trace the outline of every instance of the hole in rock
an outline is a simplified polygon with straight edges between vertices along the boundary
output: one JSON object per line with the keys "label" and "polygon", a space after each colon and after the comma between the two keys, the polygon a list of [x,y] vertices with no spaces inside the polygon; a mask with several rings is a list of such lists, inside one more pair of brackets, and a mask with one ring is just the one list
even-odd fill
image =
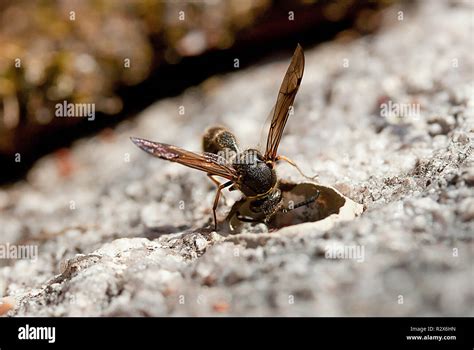
{"label": "hole in rock", "polygon": [[[279,212],[273,216],[267,225],[269,230],[273,230],[306,222],[314,222],[322,220],[333,214],[338,214],[341,208],[345,205],[346,199],[332,188],[307,182],[298,184],[286,181],[282,181],[279,185],[283,197],[282,200],[283,207],[290,208],[317,195],[317,200],[309,204],[294,209],[285,213]],[[239,219],[241,216],[252,219],[252,225],[263,222],[265,217],[263,213],[257,213],[251,210],[252,199],[241,199],[234,204],[226,219],[220,223],[220,227],[223,231],[234,234],[242,232],[241,231],[250,224]]]}

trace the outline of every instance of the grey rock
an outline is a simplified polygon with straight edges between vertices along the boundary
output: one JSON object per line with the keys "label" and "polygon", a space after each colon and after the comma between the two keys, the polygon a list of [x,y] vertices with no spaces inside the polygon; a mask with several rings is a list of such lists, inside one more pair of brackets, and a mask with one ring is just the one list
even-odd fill
{"label": "grey rock", "polygon": [[[271,108],[290,57],[209,80],[177,97],[157,102],[134,119],[116,126],[114,141],[104,143],[98,136],[80,140],[70,148],[72,160],[76,170],[69,178],[60,177],[54,156],[43,157],[28,174],[27,180],[0,190],[0,241],[38,247],[37,259],[0,260],[0,296],[8,297],[9,305],[1,310],[12,316],[118,316],[203,315],[429,316],[473,316],[473,270],[472,239],[474,224],[472,139],[474,120],[472,87],[474,68],[471,39],[467,34],[472,28],[472,1],[452,6],[443,2],[424,2],[402,21],[396,21],[397,8],[385,12],[385,29],[369,38],[362,38],[346,44],[330,43],[307,49],[305,75],[279,150],[302,165],[304,172],[317,173],[322,184],[335,186],[346,196],[363,205],[365,212],[353,221],[339,222],[325,232],[306,224],[269,232],[263,225],[233,236],[211,231],[211,208],[215,190],[204,174],[178,165],[155,159],[138,150],[128,139],[135,135],[199,151],[201,134],[208,125],[224,124],[234,130],[244,146],[257,145],[262,122]],[[419,101],[421,112],[418,117],[384,118],[373,108],[384,95],[396,102]],[[226,192],[219,208],[218,216],[223,219],[239,194]],[[303,181],[292,168],[282,164],[277,170],[280,178]],[[345,252],[341,257],[330,258],[329,249]],[[363,250],[362,260],[349,253]],[[187,107],[184,116],[177,113],[180,105]],[[347,58],[350,64],[346,69],[342,61]]]}

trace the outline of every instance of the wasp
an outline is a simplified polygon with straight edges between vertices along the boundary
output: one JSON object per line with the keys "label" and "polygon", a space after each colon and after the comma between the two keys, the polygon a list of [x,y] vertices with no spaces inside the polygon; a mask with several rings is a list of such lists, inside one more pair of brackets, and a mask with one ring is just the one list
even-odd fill
{"label": "wasp", "polygon": [[[181,164],[205,172],[217,186],[217,191],[214,199],[213,210],[214,227],[217,231],[217,218],[216,211],[222,190],[227,188],[231,191],[238,190],[247,198],[251,200],[251,210],[257,213],[264,213],[265,223],[278,212],[286,212],[316,201],[318,194],[302,202],[295,204],[290,207],[282,207],[282,195],[275,169],[276,164],[280,161],[286,161],[304,175],[296,164],[290,159],[277,153],[278,147],[298,90],[303,76],[305,60],[302,47],[298,44],[279,90],[275,106],[270,114],[271,120],[266,142],[266,147],[264,152],[254,149],[241,150],[234,134],[224,127],[218,126],[208,128],[203,137],[203,153],[193,152],[172,145],[131,137],[131,141],[142,150],[156,157]],[[252,217],[237,215],[241,221],[253,221]],[[220,182],[216,177],[226,179]]]}

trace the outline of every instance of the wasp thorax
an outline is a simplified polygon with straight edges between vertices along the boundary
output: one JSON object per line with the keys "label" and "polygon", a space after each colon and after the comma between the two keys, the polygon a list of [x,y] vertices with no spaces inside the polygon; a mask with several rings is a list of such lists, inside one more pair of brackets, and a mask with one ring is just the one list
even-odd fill
{"label": "wasp thorax", "polygon": [[233,167],[238,170],[241,177],[240,182],[240,190],[247,196],[254,196],[268,192],[275,185],[277,180],[275,171],[267,164],[265,162],[260,152],[254,149],[249,149],[237,155],[233,161]]}

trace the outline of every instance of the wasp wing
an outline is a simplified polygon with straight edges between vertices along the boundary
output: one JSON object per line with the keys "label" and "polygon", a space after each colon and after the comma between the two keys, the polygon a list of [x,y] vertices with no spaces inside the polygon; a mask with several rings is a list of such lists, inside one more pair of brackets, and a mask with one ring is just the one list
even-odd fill
{"label": "wasp wing", "polygon": [[139,138],[130,137],[133,143],[146,152],[156,157],[185,165],[186,166],[206,172],[213,175],[220,176],[229,180],[236,181],[238,177],[236,170],[222,157],[212,153],[197,153],[185,150],[181,148],[163,143],[155,142]]}
{"label": "wasp wing", "polygon": [[288,117],[303,76],[305,62],[302,47],[298,44],[291,61],[280,88],[273,114],[267,139],[265,155],[265,159],[274,161],[277,156],[277,151]]}

